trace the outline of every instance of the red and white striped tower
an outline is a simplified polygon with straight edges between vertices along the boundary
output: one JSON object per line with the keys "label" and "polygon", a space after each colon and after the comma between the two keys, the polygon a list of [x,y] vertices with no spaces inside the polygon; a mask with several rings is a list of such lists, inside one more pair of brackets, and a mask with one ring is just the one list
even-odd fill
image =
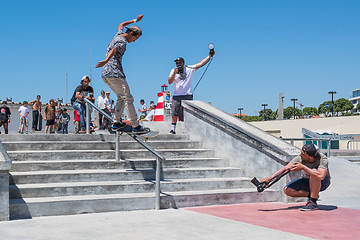
{"label": "red and white striped tower", "polygon": [[162,90],[162,91],[157,94],[158,98],[158,100],[155,111],[154,121],[164,121],[164,98],[166,94],[167,88],[168,86],[164,84],[164,85],[161,86]]}

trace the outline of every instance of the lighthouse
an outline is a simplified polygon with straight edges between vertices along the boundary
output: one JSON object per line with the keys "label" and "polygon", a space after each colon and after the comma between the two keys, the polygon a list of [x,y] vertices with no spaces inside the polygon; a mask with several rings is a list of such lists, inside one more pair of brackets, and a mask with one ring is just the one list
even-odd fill
{"label": "lighthouse", "polygon": [[167,88],[169,87],[165,84],[164,83],[161,87],[161,92],[157,93],[158,99],[157,105],[156,105],[154,121],[164,121],[166,117],[171,115],[171,98],[170,93]]}

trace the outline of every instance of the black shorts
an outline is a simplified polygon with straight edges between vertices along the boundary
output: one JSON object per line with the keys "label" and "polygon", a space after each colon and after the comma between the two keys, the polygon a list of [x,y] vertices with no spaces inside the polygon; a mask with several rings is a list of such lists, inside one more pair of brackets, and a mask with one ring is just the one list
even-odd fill
{"label": "black shorts", "polygon": [[[310,192],[309,179],[307,178],[299,178],[301,179],[296,179],[286,185],[285,187],[288,187],[295,190],[296,191],[302,190],[308,192]],[[321,182],[321,186],[320,191],[324,191],[325,190],[329,187],[330,183],[330,179],[326,176],[325,177]]]}
{"label": "black shorts", "polygon": [[183,95],[179,96],[173,96],[171,108],[171,115],[173,116],[177,116],[179,117],[179,121],[184,121],[183,110],[183,106],[182,108],[181,102],[184,100],[193,100],[193,95]]}
{"label": "black shorts", "polygon": [[46,122],[46,126],[50,126],[55,124],[55,120],[47,120]]}

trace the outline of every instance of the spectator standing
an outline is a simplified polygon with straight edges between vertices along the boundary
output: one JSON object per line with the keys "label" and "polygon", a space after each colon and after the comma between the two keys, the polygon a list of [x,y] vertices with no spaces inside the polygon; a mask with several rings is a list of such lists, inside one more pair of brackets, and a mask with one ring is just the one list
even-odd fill
{"label": "spectator standing", "polygon": [[45,115],[46,125],[45,130],[45,135],[49,129],[49,134],[54,133],[55,123],[55,116],[56,112],[55,107],[56,109],[55,102],[53,99],[50,99],[49,104],[46,106],[44,111]]}
{"label": "spectator standing", "polygon": [[28,116],[30,112],[29,108],[27,107],[28,103],[27,101],[24,101],[22,107],[21,105],[18,111],[20,116],[20,120],[19,133],[23,134],[24,129],[24,125],[26,128],[26,134],[28,134],[28,128],[29,120],[29,116]]}
{"label": "spectator standing", "polygon": [[74,118],[73,122],[75,125],[75,132],[77,135],[80,131],[81,127],[80,119],[80,115],[75,109],[74,114]]}
{"label": "spectator standing", "polygon": [[32,131],[40,131],[40,124],[41,118],[40,120],[41,110],[41,100],[40,102],[41,96],[39,95],[37,95],[37,98],[29,103],[32,107],[32,113],[33,117],[32,126]]}
{"label": "spectator standing", "polygon": [[110,92],[106,92],[106,103],[105,101],[106,107],[109,111],[109,112],[113,112],[113,106],[114,102],[110,97]]}
{"label": "spectator standing", "polygon": [[94,93],[93,89],[90,85],[89,87],[90,79],[87,75],[86,75],[82,77],[81,84],[75,90],[73,95],[71,99],[71,103],[74,109],[79,113],[80,117],[81,128],[82,128],[80,133],[86,133],[86,124],[85,119],[86,111],[86,107],[84,99],[86,98],[90,100],[91,101],[95,102],[95,101],[93,93]]}
{"label": "spectator standing", "polygon": [[62,112],[61,105],[59,101],[55,101],[55,121],[54,130],[56,126],[57,127],[57,131],[61,131],[62,127],[62,125],[60,121],[60,119]]}
{"label": "spectator standing", "polygon": [[68,134],[68,124],[70,120],[70,117],[68,113],[67,114],[67,110],[68,109],[64,108],[60,116],[60,122],[62,125],[62,133],[64,134]]}
{"label": "spectator standing", "polygon": [[189,66],[185,66],[185,60],[181,57],[179,57],[173,61],[176,63],[176,68],[171,70],[170,75],[168,79],[168,83],[170,84],[174,83],[174,93],[172,101],[171,111],[172,117],[172,128],[170,132],[172,134],[176,134],[176,127],[177,121],[184,121],[183,108],[181,104],[183,100],[193,100],[192,81],[193,75],[198,69],[202,67],[207,63],[208,63],[211,58],[215,53],[210,51],[207,57],[198,63],[194,65]]}
{"label": "spectator standing", "polygon": [[[97,99],[97,108],[98,106],[101,110],[105,111],[106,107],[106,100],[105,91],[103,90],[101,90],[101,94]],[[98,114],[98,128],[101,129],[102,129],[103,121],[103,116],[100,111]]]}
{"label": "spectator standing", "polygon": [[[108,115],[112,116],[113,110],[113,105],[114,101],[110,98],[110,92],[106,92],[105,105],[105,110],[104,110]],[[109,119],[104,119],[104,129],[107,129],[110,125],[111,123]]]}
{"label": "spectator standing", "polygon": [[[3,101],[2,104],[4,106],[0,107],[0,127],[3,126],[4,128],[5,134],[8,134],[8,125],[10,122],[10,118],[11,112],[9,108],[6,106],[7,102],[5,101]],[[1,130],[0,132],[1,134]]]}
{"label": "spectator standing", "polygon": [[144,99],[142,99],[140,100],[141,108],[137,110],[141,113],[140,118],[140,119],[144,119],[146,117],[147,113],[147,105],[146,107]]}

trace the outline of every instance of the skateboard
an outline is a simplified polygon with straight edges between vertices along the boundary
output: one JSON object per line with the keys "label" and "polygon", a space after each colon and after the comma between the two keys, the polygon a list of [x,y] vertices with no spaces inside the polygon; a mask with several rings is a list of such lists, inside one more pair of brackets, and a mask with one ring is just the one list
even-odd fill
{"label": "skateboard", "polygon": [[[138,137],[138,136],[142,138],[146,141],[151,138],[155,137],[159,135],[159,132],[157,131],[152,131],[148,128],[143,128],[148,131],[144,132],[138,133],[134,133],[132,130],[132,126],[130,125],[126,125],[125,127],[118,130],[117,131],[121,134],[126,133],[131,136],[134,137]],[[115,134],[117,132],[113,130],[112,131],[111,125],[108,129],[108,130],[111,134]]]}
{"label": "skateboard", "polygon": [[273,178],[272,180],[267,183],[263,182],[261,182],[255,177],[251,180],[251,184],[252,183],[257,187],[257,191],[260,192],[264,191],[265,189],[270,187],[271,186],[275,183],[277,182],[284,176],[290,172],[290,169],[287,169],[287,170],[282,173],[281,173]]}

